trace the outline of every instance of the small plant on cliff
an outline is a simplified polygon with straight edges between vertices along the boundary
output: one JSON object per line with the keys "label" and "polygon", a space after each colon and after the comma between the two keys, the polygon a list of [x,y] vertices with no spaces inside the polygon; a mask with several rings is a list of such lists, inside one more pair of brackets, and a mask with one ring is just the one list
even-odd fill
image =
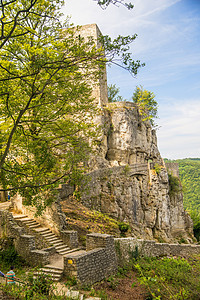
{"label": "small plant on cliff", "polygon": [[125,165],[123,171],[124,175],[127,175],[130,171],[131,169],[129,165]]}
{"label": "small plant on cliff", "polygon": [[119,95],[119,93],[120,89],[115,86],[117,85],[113,84],[109,84],[111,85],[108,85],[108,102],[112,103],[113,102],[118,102],[125,101],[125,99],[123,99],[123,97]]}
{"label": "small plant on cliff", "polygon": [[182,190],[182,187],[180,181],[178,177],[171,175],[173,174],[168,174],[169,184],[169,195],[172,196],[178,193]]}
{"label": "small plant on cliff", "polygon": [[200,238],[200,213],[196,210],[191,210],[189,213],[191,218],[193,222],[193,227],[194,235],[196,238],[198,242]]}
{"label": "small plant on cliff", "polygon": [[125,236],[125,234],[128,230],[130,226],[129,225],[129,224],[123,222],[119,222],[118,224],[119,228],[120,231],[122,236]]}
{"label": "small plant on cliff", "polygon": [[157,175],[158,174],[159,175],[161,171],[162,167],[162,166],[157,163],[155,163],[154,169]]}

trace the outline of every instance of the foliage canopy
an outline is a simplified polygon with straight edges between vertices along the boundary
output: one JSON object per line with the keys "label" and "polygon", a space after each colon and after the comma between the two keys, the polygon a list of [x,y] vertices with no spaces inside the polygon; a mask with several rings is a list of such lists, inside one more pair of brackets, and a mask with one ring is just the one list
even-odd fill
{"label": "foliage canopy", "polygon": [[[92,144],[96,139],[98,130],[92,121],[92,117],[97,111],[91,93],[91,87],[88,82],[95,82],[100,76],[107,62],[113,62],[116,56],[121,62],[121,66],[135,74],[141,65],[138,61],[134,61],[128,52],[130,43],[137,37],[124,37],[120,36],[113,41],[107,36],[101,38],[103,47],[97,48],[92,38],[85,40],[80,35],[79,28],[69,28],[68,22],[60,22],[60,11],[63,1],[55,0],[14,0],[10,1],[1,1],[1,13],[0,80],[0,170],[2,190],[19,191],[26,198],[29,204],[33,204],[41,208],[53,200],[54,196],[48,191],[49,185],[57,186],[64,180],[76,180],[81,169],[88,157]],[[42,192],[46,199],[42,205],[39,196]]]}
{"label": "foliage canopy", "polygon": [[200,175],[200,158],[189,158],[185,159],[169,160],[165,159],[165,161],[170,162],[174,162],[178,163],[179,167],[179,173],[181,181],[183,188],[183,192],[184,196],[183,201],[184,207],[189,213],[192,219],[194,227],[194,233],[195,237],[199,240],[200,234],[200,212],[199,214],[200,208],[200,185],[199,181]]}
{"label": "foliage canopy", "polygon": [[137,86],[133,94],[132,98],[133,102],[137,104],[139,108],[139,111],[143,118],[143,120],[150,120],[152,126],[156,127],[155,120],[155,118],[158,118],[158,113],[157,115],[158,108],[158,104],[156,100],[155,101],[155,97],[154,93],[144,89],[140,85],[140,87]]}
{"label": "foliage canopy", "polygon": [[120,89],[115,86],[117,85],[113,84],[109,84],[111,85],[108,85],[108,102],[112,103],[113,102],[124,101],[123,97],[119,95],[119,91]]}

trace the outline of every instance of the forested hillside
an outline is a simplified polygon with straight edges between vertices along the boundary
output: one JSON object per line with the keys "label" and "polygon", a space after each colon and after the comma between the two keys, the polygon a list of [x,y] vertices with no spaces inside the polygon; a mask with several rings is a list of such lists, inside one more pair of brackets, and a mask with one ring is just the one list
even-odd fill
{"label": "forested hillside", "polygon": [[[180,178],[182,183],[184,196],[184,208],[190,211],[193,210],[200,210],[200,158],[185,158],[187,159],[182,159],[174,160],[171,162],[176,162],[179,164],[179,168]],[[166,159],[166,161],[170,162],[171,161]]]}

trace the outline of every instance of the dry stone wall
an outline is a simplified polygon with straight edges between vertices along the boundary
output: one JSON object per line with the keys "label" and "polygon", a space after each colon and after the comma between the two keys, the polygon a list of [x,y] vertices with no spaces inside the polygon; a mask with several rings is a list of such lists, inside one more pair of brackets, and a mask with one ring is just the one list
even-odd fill
{"label": "dry stone wall", "polygon": [[45,264],[49,263],[49,253],[48,251],[40,250],[36,249],[34,236],[31,235],[27,235],[24,228],[19,226],[18,226],[13,217],[12,214],[7,211],[4,210],[0,210],[0,237],[9,237],[13,238],[15,248],[19,255],[21,255],[29,264],[33,266],[37,266],[40,264]]}
{"label": "dry stone wall", "polygon": [[116,272],[117,266],[116,256],[114,244],[114,239],[112,236],[104,234],[89,234],[86,241],[87,245],[87,252],[71,254],[64,256],[64,272],[66,276],[75,277],[79,283],[84,284],[92,284],[96,282],[100,281],[106,277]]}
{"label": "dry stone wall", "polygon": [[115,240],[115,244],[118,261],[118,264],[125,263],[129,262],[133,254],[135,255],[137,250],[137,254],[141,256],[153,257],[166,256],[171,256],[190,257],[194,255],[199,255],[200,253],[200,245],[182,244],[156,243],[156,242],[152,240],[148,240],[131,238],[116,238]]}
{"label": "dry stone wall", "polygon": [[61,206],[59,199],[55,200],[55,201],[51,206],[47,207],[45,211],[43,212],[41,216],[36,216],[36,208],[33,206],[28,206],[23,204],[23,198],[18,194],[15,195],[15,196],[11,198],[12,203],[12,207],[14,211],[21,213],[28,216],[29,217],[34,219],[40,224],[45,227],[45,226],[49,228],[53,232],[57,235],[59,235],[61,231],[66,230],[67,228],[66,216],[65,215],[62,211]]}

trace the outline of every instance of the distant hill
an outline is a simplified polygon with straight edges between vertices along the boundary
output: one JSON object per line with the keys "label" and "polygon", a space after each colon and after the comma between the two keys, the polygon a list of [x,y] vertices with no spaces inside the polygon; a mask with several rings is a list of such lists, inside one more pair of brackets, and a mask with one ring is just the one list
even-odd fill
{"label": "distant hill", "polygon": [[176,162],[179,164],[179,168],[180,178],[182,183],[184,196],[184,208],[188,210],[198,210],[200,213],[200,158],[187,158],[185,159],[171,160],[165,159],[166,162]]}

